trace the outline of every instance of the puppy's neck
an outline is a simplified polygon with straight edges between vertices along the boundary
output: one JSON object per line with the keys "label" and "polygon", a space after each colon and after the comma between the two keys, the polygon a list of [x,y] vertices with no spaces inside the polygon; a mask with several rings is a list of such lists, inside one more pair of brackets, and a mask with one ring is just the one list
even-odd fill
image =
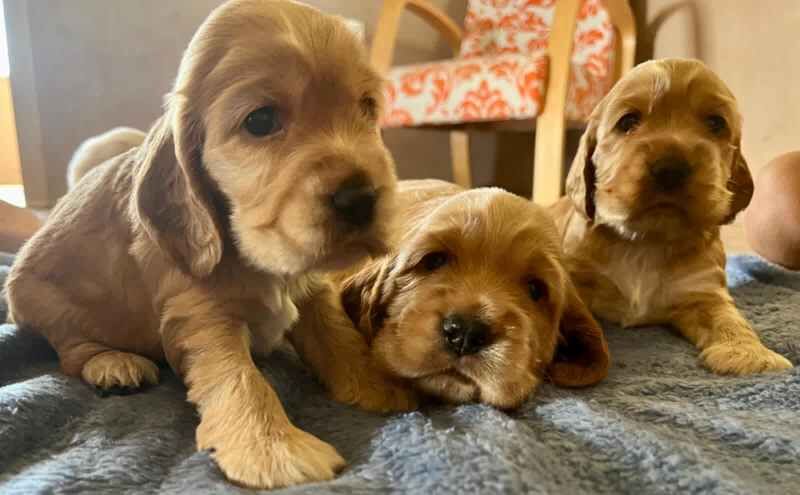
{"label": "puppy's neck", "polygon": [[621,244],[636,245],[643,249],[668,252],[674,255],[681,255],[688,252],[702,249],[719,238],[719,227],[713,227],[705,229],[693,229],[689,228],[679,233],[666,235],[655,232],[651,233],[622,232],[618,229],[608,225],[592,223],[588,225],[588,231],[611,244]]}

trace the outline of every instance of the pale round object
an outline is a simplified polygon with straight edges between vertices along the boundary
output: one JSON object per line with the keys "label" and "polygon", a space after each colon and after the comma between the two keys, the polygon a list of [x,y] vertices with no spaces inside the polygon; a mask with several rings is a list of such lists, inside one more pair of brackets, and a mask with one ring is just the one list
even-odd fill
{"label": "pale round object", "polygon": [[755,180],[755,190],[751,203],[745,212],[744,223],[747,239],[751,247],[760,255],[768,260],[794,270],[800,270],[800,150],[781,155],[771,161],[760,171]]}

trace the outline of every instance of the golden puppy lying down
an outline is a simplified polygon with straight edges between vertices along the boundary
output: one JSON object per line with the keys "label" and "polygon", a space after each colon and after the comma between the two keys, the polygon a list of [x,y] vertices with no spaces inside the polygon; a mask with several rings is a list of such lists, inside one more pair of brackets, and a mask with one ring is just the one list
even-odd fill
{"label": "golden puppy lying down", "polygon": [[454,402],[481,401],[504,409],[518,406],[546,377],[563,386],[591,385],[605,377],[610,363],[603,332],[579,298],[562,264],[556,227],[542,208],[500,189],[479,189],[466,191],[453,184],[432,180],[400,182],[396,223],[397,246],[390,254],[336,274],[344,308],[370,342],[373,357],[388,373],[412,383],[419,391]]}
{"label": "golden puppy lying down", "polygon": [[236,0],[217,9],[198,30],[185,53],[163,116],[154,124],[141,145],[92,169],[92,160],[131,146],[118,131],[110,133],[80,149],[71,170],[77,185],[57,206],[45,225],[21,251],[6,285],[12,317],[21,327],[43,333],[57,351],[64,371],[100,388],[134,387],[158,381],[157,361],[165,359],[187,384],[189,400],[199,408],[198,449],[211,449],[225,475],[246,486],[271,487],[331,478],[344,462],[333,447],[292,426],[275,392],[254,364],[250,353],[266,354],[290,327],[324,329],[343,325],[331,335],[353,334],[354,338],[329,341],[325,331],[314,334],[318,346],[352,346],[346,367],[312,353],[306,357],[341,399],[372,409],[408,408],[411,395],[381,379],[367,360],[366,346],[342,310],[337,298],[314,273],[347,265],[364,256],[385,251],[385,233],[395,188],[393,165],[376,125],[381,103],[381,80],[369,66],[360,42],[340,22],[298,3],[274,0]]}
{"label": "golden puppy lying down", "polygon": [[699,61],[669,59],[644,63],[625,76],[593,111],[566,183],[567,195],[551,208],[562,235],[567,264],[585,302],[597,316],[629,326],[652,324],[671,324],[702,351],[700,357],[705,366],[717,373],[740,374],[787,369],[793,365],[785,358],[766,348],[735,306],[726,286],[725,255],[719,235],[720,225],[731,222],[751,199],[753,183],[740,149],[741,121],[734,97],[722,81]]}

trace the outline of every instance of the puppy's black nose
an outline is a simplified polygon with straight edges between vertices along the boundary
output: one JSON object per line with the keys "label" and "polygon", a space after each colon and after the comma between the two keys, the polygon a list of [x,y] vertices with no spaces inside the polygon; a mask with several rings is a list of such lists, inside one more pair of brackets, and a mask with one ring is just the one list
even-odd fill
{"label": "puppy's black nose", "polygon": [[368,225],[373,221],[375,213],[375,207],[377,196],[374,190],[366,180],[360,176],[356,176],[344,181],[332,196],[331,200],[333,209],[338,217],[345,222],[355,227],[364,227]]}
{"label": "puppy's black nose", "polygon": [[479,319],[472,317],[465,317],[461,315],[455,314],[447,317],[442,320],[442,331],[447,347],[457,355],[461,356],[475,354],[489,344],[490,338],[490,331],[489,326]]}
{"label": "puppy's black nose", "polygon": [[666,192],[670,192],[675,190],[684,186],[692,171],[691,165],[682,157],[674,156],[666,156],[655,161],[650,168],[650,173],[657,188]]}

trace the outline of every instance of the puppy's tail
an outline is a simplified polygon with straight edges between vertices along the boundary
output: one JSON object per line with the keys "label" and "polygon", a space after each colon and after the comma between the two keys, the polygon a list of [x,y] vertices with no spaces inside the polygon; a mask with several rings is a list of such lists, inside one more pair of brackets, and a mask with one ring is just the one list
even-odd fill
{"label": "puppy's tail", "polygon": [[128,127],[117,127],[97,136],[92,137],[83,142],[74,153],[67,168],[67,181],[69,190],[73,189],[80,179],[93,169],[106,161],[142,144],[146,135],[143,131]]}

